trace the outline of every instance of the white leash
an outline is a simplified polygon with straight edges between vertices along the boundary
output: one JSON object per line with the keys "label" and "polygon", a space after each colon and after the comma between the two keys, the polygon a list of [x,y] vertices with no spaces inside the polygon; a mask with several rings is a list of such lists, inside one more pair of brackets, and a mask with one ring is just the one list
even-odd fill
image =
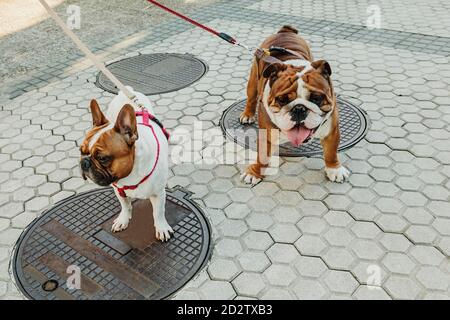
{"label": "white leash", "polygon": [[45,0],[38,0],[41,4],[47,11],[54,20],[61,28],[67,36],[71,38],[74,43],[108,79],[121,91],[138,107],[142,108],[143,106],[138,100],[136,96],[127,89],[105,66],[82,42],[75,34],[73,31],[71,31],[56,13],[48,4]]}

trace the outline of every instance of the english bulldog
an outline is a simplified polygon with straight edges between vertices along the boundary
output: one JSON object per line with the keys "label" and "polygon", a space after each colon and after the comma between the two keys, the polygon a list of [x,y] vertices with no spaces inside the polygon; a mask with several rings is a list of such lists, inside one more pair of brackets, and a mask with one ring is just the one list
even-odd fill
{"label": "english bulldog", "polygon": [[[269,163],[272,152],[272,143],[275,143],[279,132],[291,142],[296,147],[308,142],[313,138],[320,138],[325,162],[325,171],[328,179],[334,182],[343,182],[349,175],[349,171],[340,164],[337,153],[340,137],[338,109],[331,79],[331,68],[328,62],[324,60],[313,60],[312,54],[307,42],[298,35],[298,31],[290,26],[283,26],[278,33],[269,37],[263,42],[253,63],[247,87],[247,100],[245,110],[241,113],[239,121],[243,124],[255,123],[255,112],[258,105],[258,127],[265,130],[266,141],[260,141],[261,134],[258,134],[258,153],[256,163],[249,166],[240,178],[247,184],[256,184],[260,182]],[[269,49],[275,47],[286,49],[277,51],[270,55],[262,54],[264,49]]]}
{"label": "english bulldog", "polygon": [[156,237],[162,241],[167,241],[173,232],[165,217],[165,205],[166,195],[165,188],[168,177],[168,137],[165,131],[158,121],[147,118],[148,114],[153,115],[153,111],[150,101],[146,96],[127,87],[147,109],[148,113],[144,114],[130,104],[130,100],[121,92],[111,100],[105,117],[95,99],[91,101],[90,106],[93,122],[93,128],[89,130],[80,148],[81,155],[80,164],[82,175],[85,180],[88,178],[100,186],[113,185],[117,197],[121,205],[121,212],[114,221],[112,227],[112,232],[118,232],[126,229],[132,216],[132,207],[131,202],[132,198],[145,199],[150,199],[153,209],[154,226],[156,231]]}

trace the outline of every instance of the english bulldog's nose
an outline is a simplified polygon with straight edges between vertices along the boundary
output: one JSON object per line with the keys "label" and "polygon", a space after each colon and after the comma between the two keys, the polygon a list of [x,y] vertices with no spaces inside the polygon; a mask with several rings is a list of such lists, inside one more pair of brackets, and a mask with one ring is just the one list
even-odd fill
{"label": "english bulldog's nose", "polygon": [[80,163],[81,168],[84,172],[85,171],[89,170],[91,166],[91,162],[89,158],[83,158]]}
{"label": "english bulldog's nose", "polygon": [[298,104],[300,105],[295,105],[292,109],[290,113],[291,113],[291,120],[297,123],[298,123],[306,119],[307,115],[307,109],[304,105]]}

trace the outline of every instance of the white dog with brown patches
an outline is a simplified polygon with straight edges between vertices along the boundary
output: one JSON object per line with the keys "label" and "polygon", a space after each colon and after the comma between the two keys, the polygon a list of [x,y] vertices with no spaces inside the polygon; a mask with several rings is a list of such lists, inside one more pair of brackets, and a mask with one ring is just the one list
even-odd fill
{"label": "white dog with brown patches", "polygon": [[150,199],[153,209],[154,224],[157,238],[163,241],[167,241],[173,231],[165,217],[165,203],[166,197],[165,188],[168,177],[168,136],[158,121],[152,119],[153,111],[150,101],[145,95],[135,92],[131,88],[127,87],[131,92],[135,93],[139,100],[147,109],[149,113],[143,112],[131,106],[128,98],[121,92],[111,101],[105,116],[100,109],[96,101],[92,100],[90,106],[93,119],[93,127],[87,134],[80,148],[81,155],[80,165],[84,179],[90,178],[94,183],[103,186],[112,185],[122,208],[120,213],[112,225],[112,232],[118,232],[126,229],[132,216],[132,207],[131,202],[132,198],[143,199]]}

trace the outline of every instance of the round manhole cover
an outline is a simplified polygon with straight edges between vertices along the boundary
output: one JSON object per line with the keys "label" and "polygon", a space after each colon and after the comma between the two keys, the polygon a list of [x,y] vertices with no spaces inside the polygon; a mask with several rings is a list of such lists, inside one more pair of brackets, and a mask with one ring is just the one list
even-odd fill
{"label": "round manhole cover", "polygon": [[[207,66],[204,62],[189,54],[156,53],[154,54],[144,54],[128,58],[109,64],[108,69],[124,84],[133,87],[133,89],[146,95],[160,94],[179,90],[188,86],[200,79],[207,71]],[[96,85],[104,90],[116,94],[119,90],[101,71],[97,76]]]}
{"label": "round manhole cover", "polygon": [[167,191],[166,212],[167,219],[175,232],[168,242],[157,241],[154,232],[150,201],[138,200],[133,203],[133,217],[127,230],[117,233],[110,233],[112,222],[120,211],[120,205],[112,188],[102,188],[71,197],[60,202],[37,219],[24,231],[17,243],[13,259],[13,270],[16,282],[23,293],[29,298],[42,300],[99,299],[163,299],[170,296],[190,280],[208,261],[210,250],[210,227],[202,212],[189,198],[189,194],[179,187]]}
{"label": "round manhole cover", "polygon": [[[337,102],[339,107],[341,138],[339,150],[343,150],[351,147],[363,139],[369,128],[370,122],[368,116],[363,110],[341,97],[337,97]],[[239,123],[239,115],[245,109],[246,100],[242,100],[234,104],[224,111],[220,123],[222,130],[226,136],[238,144],[246,148],[250,148],[256,151],[257,128],[257,124],[243,125]],[[319,139],[314,139],[307,144],[297,147],[292,146],[289,142],[279,145],[279,156],[296,157],[307,157],[315,155],[322,154],[322,148]]]}

